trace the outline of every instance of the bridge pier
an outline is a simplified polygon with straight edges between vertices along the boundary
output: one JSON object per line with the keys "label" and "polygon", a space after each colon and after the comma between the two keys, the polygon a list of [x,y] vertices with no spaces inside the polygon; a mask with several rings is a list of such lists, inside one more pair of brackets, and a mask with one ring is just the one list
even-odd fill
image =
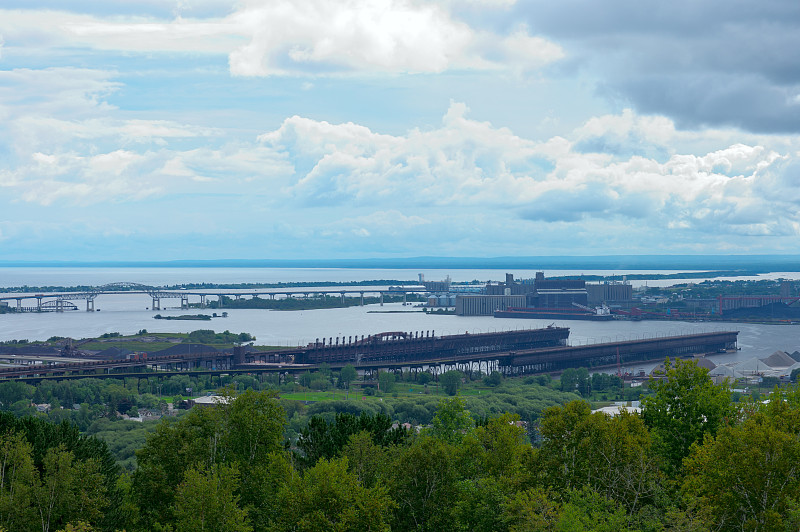
{"label": "bridge pier", "polygon": [[360,292],[360,306],[364,306],[364,291]]}
{"label": "bridge pier", "polygon": [[22,306],[22,298],[17,298],[16,301],[16,306],[17,310],[21,310]]}
{"label": "bridge pier", "polygon": [[161,299],[156,296],[152,296],[152,310],[160,310],[160,300]]}
{"label": "bridge pier", "polygon": [[384,295],[382,291],[380,294],[380,306],[383,306],[384,304]]}
{"label": "bridge pier", "polygon": [[36,296],[37,302],[37,311],[40,312],[42,311],[42,302],[43,296],[38,295]]}
{"label": "bridge pier", "polygon": [[206,296],[205,294],[201,294],[200,297],[200,307],[201,309],[205,309],[206,307]]}
{"label": "bridge pier", "polygon": [[189,308],[188,295],[182,295],[181,298],[181,305],[180,303],[181,309],[187,309]]}
{"label": "bridge pier", "polygon": [[92,312],[95,310],[94,299],[95,298],[87,298],[86,303],[86,311],[88,312]]}

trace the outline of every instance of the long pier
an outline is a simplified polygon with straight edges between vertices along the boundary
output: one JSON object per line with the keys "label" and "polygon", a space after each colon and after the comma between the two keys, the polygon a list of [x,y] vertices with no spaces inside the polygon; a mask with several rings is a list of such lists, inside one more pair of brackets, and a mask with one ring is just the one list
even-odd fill
{"label": "long pier", "polygon": [[317,369],[323,364],[337,369],[350,363],[366,375],[382,371],[430,371],[436,375],[450,369],[486,372],[499,371],[507,375],[559,371],[565,368],[607,366],[618,362],[626,365],[636,362],[711,353],[736,349],[738,331],[715,332],[578,346],[565,345],[569,329],[549,326],[549,328],[504,332],[442,336],[420,333],[389,333],[333,344],[319,340],[306,347],[249,353],[245,348],[236,348],[231,352],[197,353],[156,357],[140,355],[128,359],[28,365],[0,368],[0,380],[24,379],[31,380],[92,377],[97,378],[114,378],[120,375],[156,376],[162,373],[187,372],[218,373],[236,372],[259,373],[295,373]]}

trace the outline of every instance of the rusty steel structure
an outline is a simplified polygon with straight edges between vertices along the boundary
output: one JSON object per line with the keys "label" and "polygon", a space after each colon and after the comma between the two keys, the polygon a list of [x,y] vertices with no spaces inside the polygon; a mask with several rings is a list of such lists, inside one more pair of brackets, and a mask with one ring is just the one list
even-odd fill
{"label": "rusty steel structure", "polygon": [[342,338],[342,342],[322,339],[311,344],[295,357],[295,362],[306,364],[332,364],[351,363],[355,365],[378,363],[406,363],[433,359],[477,355],[507,351],[515,349],[529,349],[538,347],[565,346],[569,333],[569,328],[549,327],[542,329],[530,329],[505,332],[469,333],[437,337],[433,331],[408,333],[404,332],[391,332],[358,338],[349,337]]}
{"label": "rusty steel structure", "polygon": [[467,373],[499,371],[507,375],[553,372],[572,367],[616,366],[618,362],[629,364],[640,361],[713,353],[736,349],[738,331],[726,331],[575,346],[566,345],[569,328],[549,327],[541,329],[441,336],[429,333],[388,332],[361,338],[347,337],[340,341],[318,340],[304,347],[255,352],[239,346],[231,352],[181,354],[165,356],[138,355],[122,360],[95,360],[65,363],[18,365],[0,368],[0,380],[87,377],[113,377],[125,374],[156,375],[160,372],[192,371],[213,372],[298,372],[312,370],[324,364],[334,368],[352,364],[362,373],[369,375],[381,370],[394,371],[431,371],[435,376],[450,369],[457,369]]}
{"label": "rusty steel structure", "polygon": [[589,367],[626,365],[637,362],[689,356],[699,354],[725,352],[736,349],[738,331],[724,331],[687,335],[663,337],[579,346],[550,348],[511,352],[501,359],[500,371],[508,375],[549,372],[582,366]]}

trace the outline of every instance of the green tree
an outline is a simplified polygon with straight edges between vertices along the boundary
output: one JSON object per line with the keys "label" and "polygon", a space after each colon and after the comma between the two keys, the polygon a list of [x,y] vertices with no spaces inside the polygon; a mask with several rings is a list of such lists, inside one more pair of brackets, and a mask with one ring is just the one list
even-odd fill
{"label": "green tree", "polygon": [[394,390],[395,384],[395,376],[393,373],[380,371],[378,374],[378,381],[380,390],[386,393],[390,393]]}
{"label": "green tree", "polygon": [[539,456],[547,485],[558,491],[578,490],[588,486],[603,496],[623,504],[632,512],[636,512],[644,504],[653,502],[660,489],[660,478],[658,461],[653,457],[651,436],[638,415],[624,412],[614,417],[601,413],[592,414],[587,403],[580,401],[574,401],[562,407],[553,407],[545,411],[540,428],[542,443]]}
{"label": "green tree", "polygon": [[461,441],[466,433],[474,428],[474,421],[465,407],[465,401],[459,397],[455,397],[451,399],[442,399],[439,404],[437,411],[432,421],[432,426],[429,432],[435,438],[451,443],[457,443]]}
{"label": "green tree", "polygon": [[34,493],[35,504],[41,523],[42,531],[47,532],[79,518],[87,520],[91,523],[97,523],[102,517],[102,511],[107,504],[106,492],[97,460],[76,461],[73,453],[60,446],[48,450],[43,462],[43,471],[40,483],[35,484]]}
{"label": "green tree", "polygon": [[349,389],[350,383],[357,379],[358,375],[355,367],[351,364],[346,364],[342,369],[339,374],[339,387]]}
{"label": "green tree", "polygon": [[[152,528],[155,523],[173,523],[172,505],[176,488],[184,479],[185,472],[192,468],[210,468],[215,465],[235,467],[240,473],[242,505],[254,505],[268,512],[272,507],[263,505],[259,495],[264,495],[264,478],[271,478],[265,467],[280,470],[283,450],[283,432],[285,416],[274,392],[247,390],[234,399],[230,393],[225,394],[222,401],[213,407],[192,409],[178,422],[162,422],[137,454],[138,467],[133,476],[133,496],[141,510],[142,528]],[[263,517],[254,513],[253,520],[257,521]]]}
{"label": "green tree", "polygon": [[57,532],[93,532],[96,530],[91,524],[83,520],[79,520],[74,523],[69,523],[62,529]]}
{"label": "green tree", "polygon": [[587,368],[568,368],[563,371],[560,380],[560,390],[567,392],[575,392],[585,396],[590,392],[591,384]]}
{"label": "green tree", "polygon": [[363,432],[368,432],[376,445],[385,446],[402,443],[408,436],[408,432],[399,427],[393,428],[392,418],[383,414],[371,415],[364,413],[358,416],[345,412],[336,413],[333,422],[328,422],[321,416],[312,416],[307,427],[303,429],[297,441],[297,446],[305,455],[304,462],[311,466],[320,459],[332,459],[340,456],[341,451],[353,435]]}
{"label": "green tree", "polygon": [[174,512],[177,531],[208,532],[251,532],[253,528],[248,521],[247,510],[239,507],[239,498],[236,493],[239,489],[238,473],[234,467],[213,465],[209,470],[193,468],[187,471],[184,480],[177,488],[174,505]]}
{"label": "green tree", "polygon": [[453,396],[457,393],[459,388],[460,388],[463,375],[460,371],[454,370],[450,370],[443,373],[440,377],[440,381],[447,394]]}
{"label": "green tree", "polygon": [[310,386],[313,379],[312,375],[310,372],[306,371],[299,376],[298,379],[299,384],[304,387],[308,387]]}
{"label": "green tree", "polygon": [[389,475],[391,453],[390,448],[374,443],[372,434],[365,430],[351,436],[341,452],[342,456],[347,458],[349,468],[362,486],[370,489],[380,483],[385,482]]}
{"label": "green tree", "polygon": [[683,490],[692,506],[707,519],[712,528],[718,530],[797,530],[800,525],[798,510],[800,487],[800,442],[797,434],[781,429],[782,420],[773,420],[761,413],[757,413],[738,426],[723,427],[714,438],[707,434],[702,444],[694,446],[689,457],[685,460]]}
{"label": "green tree", "polygon": [[33,504],[33,490],[38,481],[38,475],[34,466],[32,455],[32,447],[20,433],[8,432],[0,438],[0,527],[4,527],[9,530],[27,530],[35,527],[37,519]]}
{"label": "green tree", "polygon": [[655,448],[663,458],[667,473],[671,475],[680,470],[682,461],[688,454],[692,444],[702,441],[705,434],[714,435],[735,412],[735,408],[732,403],[730,391],[727,385],[715,385],[708,376],[708,370],[700,367],[693,361],[676,360],[673,364],[668,358],[665,363],[665,372],[662,378],[651,379],[649,386],[655,393],[642,399],[642,414],[645,424],[653,431]]}
{"label": "green tree", "polygon": [[515,493],[504,502],[502,510],[501,519],[510,532],[550,532],[554,530],[560,513],[560,505],[549,496],[546,491],[541,488],[531,488]]}
{"label": "green tree", "polygon": [[397,448],[390,469],[390,477],[387,483],[390,492],[399,505],[392,526],[393,530],[439,531],[452,529],[453,521],[454,501],[458,501],[459,491],[458,485],[461,457],[456,446],[437,438],[422,436],[409,445]]}
{"label": "green tree", "polygon": [[530,444],[526,443],[526,434],[519,422],[519,416],[514,414],[504,414],[489,420],[467,433],[465,440],[465,449],[480,475],[501,478],[516,482],[518,474],[524,460],[524,455],[531,450]]}
{"label": "green tree", "polygon": [[[119,472],[119,468],[106,443],[96,437],[81,435],[77,427],[67,421],[57,424],[51,423],[44,419],[36,417],[28,417],[18,418],[7,412],[0,412],[0,435],[11,431],[21,433],[32,447],[32,456],[34,464],[38,471],[47,471],[45,460],[54,449],[58,449],[62,452],[71,453],[71,467],[83,475],[91,476],[93,484],[86,489],[102,489],[104,495],[97,500],[105,504],[107,496],[109,500],[116,500],[116,482]],[[113,511],[105,513],[103,526],[111,529],[115,526]],[[100,475],[100,480],[96,482],[94,476],[87,473],[95,468]],[[92,465],[83,462],[92,461]],[[101,513],[106,509],[101,507]]]}
{"label": "green tree", "polygon": [[4,410],[10,410],[13,404],[19,401],[25,400],[29,403],[34,393],[35,389],[31,385],[16,381],[6,381],[1,383],[0,384],[0,406]]}
{"label": "green tree", "polygon": [[322,375],[318,375],[309,383],[308,387],[313,390],[325,391],[329,388],[330,384],[330,380],[326,378]]}
{"label": "green tree", "polygon": [[322,459],[301,475],[295,475],[284,488],[280,490],[278,497],[281,513],[273,529],[278,530],[317,531],[329,530],[344,531],[376,531],[389,530],[389,520],[396,505],[383,487],[368,489],[361,486],[352,472],[348,471],[348,460],[343,458],[330,461]]}
{"label": "green tree", "polygon": [[454,501],[452,530],[468,532],[492,532],[503,529],[503,518],[502,511],[503,503],[512,492],[510,485],[504,480],[489,476],[464,479],[457,484],[458,494]]}
{"label": "green tree", "polygon": [[494,387],[498,386],[502,383],[503,379],[503,375],[497,371],[493,371],[490,375],[484,378],[484,383],[488,386]]}
{"label": "green tree", "polygon": [[570,493],[568,502],[563,505],[559,518],[555,525],[554,530],[558,532],[588,531],[597,532],[624,532],[630,530],[627,524],[627,516],[625,510],[616,503],[585,486],[584,488]]}

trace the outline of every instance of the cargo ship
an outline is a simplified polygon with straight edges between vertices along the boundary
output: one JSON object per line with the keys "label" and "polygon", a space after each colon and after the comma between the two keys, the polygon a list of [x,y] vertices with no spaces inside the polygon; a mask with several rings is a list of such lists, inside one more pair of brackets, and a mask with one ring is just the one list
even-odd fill
{"label": "cargo ship", "polygon": [[524,307],[509,307],[504,310],[497,310],[493,313],[495,318],[547,319],[579,320],[600,321],[609,321],[614,319],[608,307],[603,306],[592,309],[591,308],[574,304],[577,308],[546,308]]}

